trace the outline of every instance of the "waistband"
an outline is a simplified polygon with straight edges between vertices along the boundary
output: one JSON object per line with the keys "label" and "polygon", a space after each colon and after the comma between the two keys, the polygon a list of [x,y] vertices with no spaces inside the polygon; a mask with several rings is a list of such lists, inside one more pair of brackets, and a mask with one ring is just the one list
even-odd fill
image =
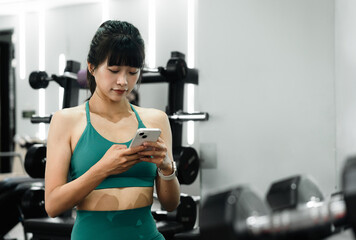
{"label": "waistband", "polygon": [[151,211],[152,204],[147,206],[136,208],[131,209],[117,210],[101,211],[83,210],[76,210],[77,214],[84,213],[82,214],[89,213],[98,213],[96,214],[105,213],[132,213],[146,211],[148,210]]}

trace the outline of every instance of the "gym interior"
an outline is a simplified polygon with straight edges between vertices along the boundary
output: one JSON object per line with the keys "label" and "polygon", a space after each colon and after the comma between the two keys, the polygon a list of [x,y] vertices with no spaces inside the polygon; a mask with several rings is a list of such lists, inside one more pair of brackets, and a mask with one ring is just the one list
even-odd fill
{"label": "gym interior", "polygon": [[138,27],[146,43],[146,66],[138,92],[140,106],[156,108],[166,112],[170,119],[181,191],[181,204],[174,213],[164,213],[158,204],[153,214],[159,231],[168,239],[355,239],[356,223],[356,70],[356,2],[352,0],[223,0],[55,0],[51,1],[31,0],[0,0],[0,100],[1,104],[0,181],[0,239],[69,239],[73,220],[71,212],[55,219],[49,218],[44,210],[44,175],[46,140],[52,114],[60,109],[84,103],[89,93],[80,72],[87,67],[86,59],[90,41],[98,26],[107,19],[127,21]]}

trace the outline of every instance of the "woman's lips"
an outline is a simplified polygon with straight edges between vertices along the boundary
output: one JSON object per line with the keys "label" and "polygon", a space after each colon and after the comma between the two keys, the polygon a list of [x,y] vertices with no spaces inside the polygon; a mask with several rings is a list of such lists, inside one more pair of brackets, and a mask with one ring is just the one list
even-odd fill
{"label": "woman's lips", "polygon": [[114,89],[112,90],[118,94],[123,94],[128,90],[124,89]]}

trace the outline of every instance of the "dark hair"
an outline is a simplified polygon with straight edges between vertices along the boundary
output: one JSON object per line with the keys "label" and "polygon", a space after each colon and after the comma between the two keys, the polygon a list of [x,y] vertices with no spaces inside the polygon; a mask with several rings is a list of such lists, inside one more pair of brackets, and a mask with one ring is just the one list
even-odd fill
{"label": "dark hair", "polygon": [[[95,68],[105,61],[107,58],[109,67],[115,65],[120,66],[124,65],[143,69],[145,58],[144,42],[137,28],[128,22],[112,20],[109,20],[101,24],[94,36],[91,43],[87,59],[88,63],[92,64]],[[87,70],[87,78],[88,84],[91,94],[95,92],[96,84],[95,77]]]}

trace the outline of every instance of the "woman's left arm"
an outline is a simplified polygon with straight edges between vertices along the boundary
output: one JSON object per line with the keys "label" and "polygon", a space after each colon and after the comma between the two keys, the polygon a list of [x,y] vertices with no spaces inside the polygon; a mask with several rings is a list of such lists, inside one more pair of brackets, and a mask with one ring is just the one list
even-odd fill
{"label": "woman's left arm", "polygon": [[[159,112],[155,114],[153,126],[161,129],[161,135],[158,141],[154,143],[150,142],[144,143],[144,145],[152,147],[154,151],[148,151],[140,152],[143,156],[142,160],[155,163],[160,172],[165,176],[169,176],[173,174],[174,170],[173,167],[172,140],[172,135],[169,121],[167,115],[163,112],[159,111]],[[175,174],[168,180],[161,177],[157,173],[156,182],[156,190],[158,199],[162,206],[166,211],[172,211],[176,209],[180,201],[180,186],[177,178]]]}

